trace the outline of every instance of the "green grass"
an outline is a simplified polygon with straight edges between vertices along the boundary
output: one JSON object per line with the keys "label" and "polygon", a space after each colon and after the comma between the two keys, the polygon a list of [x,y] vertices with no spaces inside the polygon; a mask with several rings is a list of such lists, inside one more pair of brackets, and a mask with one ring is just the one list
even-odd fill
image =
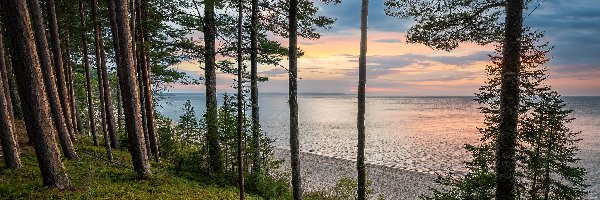
{"label": "green grass", "polygon": [[[68,175],[72,185],[72,189],[62,190],[53,189],[42,186],[40,174],[34,152],[31,148],[21,144],[22,148],[21,157],[23,167],[16,170],[9,170],[4,167],[4,161],[0,165],[0,199],[7,199],[207,199],[238,199],[238,188],[212,185],[172,175],[167,168],[154,163],[152,167],[153,177],[147,180],[137,180],[130,161],[130,154],[124,150],[114,150],[115,163],[109,163],[99,158],[104,155],[104,148],[88,145],[78,145],[77,149],[80,156],[78,160],[63,160]],[[250,195],[247,199],[260,199]]]}

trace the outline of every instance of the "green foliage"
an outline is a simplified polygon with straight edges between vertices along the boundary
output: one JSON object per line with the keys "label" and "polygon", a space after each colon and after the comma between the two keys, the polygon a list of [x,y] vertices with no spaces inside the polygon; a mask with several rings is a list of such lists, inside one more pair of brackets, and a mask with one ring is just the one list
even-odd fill
{"label": "green foliage", "polygon": [[[576,144],[579,140],[575,138],[578,133],[570,131],[565,125],[574,120],[568,116],[573,111],[565,109],[559,94],[543,83],[547,76],[547,68],[543,65],[550,60],[545,56],[552,48],[547,44],[537,45],[538,40],[543,37],[543,33],[533,32],[524,35],[521,56],[522,64],[520,74],[520,100],[516,158],[517,163],[516,184],[518,198],[528,199],[582,199],[586,194],[584,181],[585,169],[573,166],[580,160],[575,157],[578,150]],[[490,57],[494,65],[488,66],[487,71],[489,78],[485,85],[481,87],[476,99],[482,106],[480,110],[485,116],[485,127],[479,129],[482,136],[480,145],[466,145],[466,149],[471,153],[473,159],[465,164],[469,171],[465,176],[450,174],[444,177],[440,176],[438,182],[449,187],[444,190],[434,190],[434,195],[423,199],[493,199],[495,191],[495,175],[494,171],[495,161],[496,140],[499,133],[498,126],[499,122],[501,71],[501,56],[502,49],[498,47],[496,55]]]}
{"label": "green foliage", "polygon": [[[199,183],[192,180],[174,176],[168,169],[158,165],[153,166],[153,178],[145,180],[138,180],[132,167],[125,163],[130,163],[130,154],[123,150],[113,150],[116,163],[108,163],[102,159],[104,152],[103,147],[87,146],[77,146],[82,159],[76,160],[63,160],[73,187],[67,190],[59,190],[43,187],[39,179],[40,173],[35,155],[31,147],[25,146],[21,153],[23,168],[16,170],[4,170],[4,164],[0,164],[1,169],[0,174],[0,199],[208,199],[234,199],[238,198],[237,188],[229,186],[226,187]],[[248,199],[261,199],[249,194]]]}
{"label": "green foliage", "polygon": [[[257,24],[258,62],[261,66],[285,67],[280,63],[288,54],[288,49],[276,40],[272,39],[269,35],[288,37],[288,1],[278,0],[258,0],[258,12]],[[216,12],[215,20],[218,32],[215,37],[217,41],[216,53],[224,58],[219,60],[216,65],[219,70],[225,73],[233,74],[237,73],[235,62],[237,37],[237,1],[214,1]],[[173,24],[172,30],[178,32],[184,32],[189,35],[199,34],[203,31],[205,20],[202,6],[205,1],[197,0],[179,0],[169,6],[168,12]],[[321,35],[317,30],[330,29],[335,19],[318,14],[319,8],[314,1],[301,0],[299,8],[298,36],[308,39],[319,39]],[[198,61],[200,63],[204,61],[204,43],[202,38],[187,37],[180,40],[178,47],[181,59]],[[243,42],[242,49],[250,49],[250,27],[251,5],[246,5],[244,11],[242,38]],[[243,60],[249,61],[249,53],[244,51]],[[324,3],[338,3],[340,0],[323,0]],[[267,81],[269,77],[258,77],[259,81]],[[243,71],[244,78],[249,79],[250,75]]]}
{"label": "green foliage", "polygon": [[[337,181],[335,186],[331,188],[327,188],[323,190],[309,192],[304,195],[305,199],[310,200],[352,200],[357,199],[358,195],[357,196],[358,182],[351,178],[347,177],[343,177]],[[373,198],[374,190],[370,189],[371,182],[367,180],[367,185],[366,198],[368,199]],[[381,195],[376,199],[384,199]]]}
{"label": "green foliage", "polygon": [[487,44],[493,42],[499,41],[503,28],[500,16],[504,12],[502,0],[473,0],[469,1],[459,0],[453,0],[447,1],[435,0],[431,1],[427,0],[386,0],[385,4],[387,7],[385,11],[387,15],[402,18],[413,18],[416,22],[407,33],[407,38],[409,42],[416,43],[422,43],[436,49],[451,50],[456,48],[461,42],[475,42],[481,44]]}
{"label": "green foliage", "polygon": [[[407,41],[413,43],[421,43],[435,49],[439,49],[449,51],[458,47],[459,43],[470,42],[474,42],[478,44],[487,44],[502,41],[504,29],[505,0],[385,0],[386,7],[385,11],[387,15],[402,18],[412,18],[417,22],[407,31]],[[533,0],[524,0],[524,9],[527,9],[527,5]]]}
{"label": "green foliage", "polygon": [[[225,173],[211,177],[207,174],[208,168],[208,152],[206,138],[205,120],[197,119],[194,109],[189,100],[184,104],[183,112],[177,124],[173,124],[172,120],[158,115],[157,120],[158,132],[164,161],[163,165],[167,166],[178,176],[191,178],[203,182],[208,182],[220,185],[228,185],[233,186],[237,185],[237,145],[236,141],[237,129],[237,118],[236,97],[225,94],[223,104],[219,109],[219,126],[220,142]],[[245,145],[244,171],[247,191],[267,199],[278,199],[291,197],[287,175],[273,171],[283,162],[274,159],[272,141],[262,134],[259,139],[261,140],[261,155],[260,160],[263,171],[250,173],[251,165],[254,158],[252,154],[255,150],[249,145]],[[253,140],[250,123],[245,122],[244,132],[246,144]]]}

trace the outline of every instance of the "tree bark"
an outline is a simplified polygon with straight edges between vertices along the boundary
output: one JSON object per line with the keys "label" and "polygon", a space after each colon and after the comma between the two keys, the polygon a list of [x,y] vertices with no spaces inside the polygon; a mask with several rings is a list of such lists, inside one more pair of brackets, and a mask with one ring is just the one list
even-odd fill
{"label": "tree bark", "polygon": [[118,128],[121,129],[122,129],[122,124],[123,120],[122,109],[121,103],[122,101],[120,93],[120,91],[117,87],[117,116]]}
{"label": "tree bark", "polygon": [[69,132],[60,101],[55,75],[45,30],[44,22],[39,1],[37,0],[30,0],[31,11],[32,15],[33,28],[35,35],[35,40],[38,47],[38,52],[43,75],[44,83],[46,88],[48,101],[50,105],[50,108],[55,127],[58,133],[59,139],[64,155],[69,159],[74,159],[78,158],[72,143],[71,136]]}
{"label": "tree bark", "polygon": [[500,116],[499,131],[496,154],[496,199],[503,199],[511,200],[516,198],[515,177],[515,168],[516,163],[515,154],[518,120],[519,98],[519,84],[520,56],[522,29],[522,24],[523,0],[507,0],[506,5],[506,12],[503,51],[501,91],[500,98]]}
{"label": "tree bark", "polygon": [[299,141],[298,136],[299,132],[298,123],[298,113],[297,90],[297,63],[298,51],[297,47],[298,9],[298,0],[290,0],[289,15],[289,28],[288,32],[289,36],[289,99],[290,121],[290,147],[291,157],[292,179],[292,191],[294,200],[302,200],[302,192],[300,168],[299,151]]}
{"label": "tree bark", "polygon": [[242,37],[243,15],[243,0],[238,0],[237,37],[237,97],[237,155],[238,180],[239,194],[239,199],[241,200],[245,199],[244,196],[244,177],[243,146],[242,147],[243,141],[244,117],[243,108],[243,82],[242,77],[243,71],[242,45],[243,41]]}
{"label": "tree bark", "polygon": [[33,144],[41,173],[43,185],[60,189],[68,188],[69,184],[69,180],[67,176],[63,165],[60,159],[59,151],[55,140],[56,132],[51,120],[50,109],[48,103],[35,41],[30,22],[30,18],[27,6],[25,0],[1,0],[3,6],[5,25],[11,38],[11,42],[14,49],[12,53],[15,75],[20,87],[19,93],[24,104],[23,111],[28,135]]}
{"label": "tree bark", "polygon": [[134,169],[141,178],[149,178],[151,174],[149,163],[146,154],[146,150],[142,128],[142,121],[140,107],[140,99],[138,91],[139,88],[136,75],[137,74],[134,62],[134,55],[132,51],[132,42],[128,15],[127,2],[124,0],[110,0],[109,14],[115,18],[115,24],[110,26],[117,28],[118,35],[113,35],[113,38],[117,39],[119,44],[118,51],[120,62],[118,69],[119,82],[122,95],[123,105],[125,113],[125,123],[127,131],[129,144],[128,145],[132,158]]}
{"label": "tree bark", "polygon": [[65,75],[64,65],[62,57],[61,43],[58,28],[58,24],[56,15],[55,2],[54,0],[47,0],[46,5],[47,6],[48,22],[49,25],[52,54],[54,63],[54,70],[55,72],[59,98],[65,121],[69,135],[72,141],[76,141],[76,125],[72,121],[72,114],[69,97],[67,93],[67,89]]}
{"label": "tree bark", "polygon": [[103,131],[104,143],[107,153],[107,158],[112,161],[112,151],[109,138],[109,135],[116,135],[117,133],[115,124],[112,104],[112,100],[110,92],[110,85],[108,79],[108,74],[106,64],[106,57],[104,49],[104,44],[102,36],[103,35],[99,18],[98,9],[98,0],[92,0],[92,15],[94,26],[94,31],[96,59],[97,72],[99,79],[99,89],[101,101],[101,107],[103,123]]}
{"label": "tree bark", "polygon": [[155,118],[154,113],[154,103],[151,79],[150,71],[151,73],[150,57],[148,52],[149,48],[147,42],[149,42],[147,33],[144,27],[144,19],[147,19],[148,11],[147,6],[149,2],[142,0],[136,0],[139,2],[138,15],[139,20],[138,25],[140,31],[138,39],[140,43],[140,49],[139,49],[141,57],[140,58],[142,63],[141,67],[142,77],[145,108],[146,126],[149,138],[148,139],[150,143],[151,150],[155,160],[158,164],[160,161],[160,157],[158,140],[156,130]]}
{"label": "tree bark", "polygon": [[[18,150],[18,145],[15,134],[14,118],[12,114],[11,106],[9,105],[11,100],[7,91],[9,87],[7,81],[7,75],[6,66],[7,64],[5,58],[4,45],[2,33],[0,31],[0,141],[2,149],[4,159],[6,167],[12,169],[16,169],[21,167],[21,163]],[[0,30],[2,29],[0,26]]]}
{"label": "tree bark", "polygon": [[251,78],[251,91],[252,126],[252,135],[253,141],[252,145],[254,149],[253,156],[252,172],[256,173],[261,171],[260,139],[260,127],[259,98],[257,69],[258,65],[258,6],[258,0],[251,0],[252,7],[251,14],[250,44],[251,46],[250,56]]}
{"label": "tree bark", "polygon": [[10,57],[6,55],[6,49],[4,45],[3,31],[3,28],[0,22],[0,50],[1,58],[0,56],[1,61],[0,72],[0,79],[2,79],[2,84],[0,84],[0,87],[4,87],[3,88],[4,93],[0,93],[0,95],[4,94],[5,95],[8,112],[8,115],[11,120],[10,122],[12,123],[13,128],[15,127],[14,123],[15,117],[13,113],[14,107],[12,103],[12,93],[8,92],[11,90],[11,86],[9,82],[8,68],[9,68],[10,63],[8,62],[9,58]]}
{"label": "tree bark", "polygon": [[140,61],[142,54],[139,50],[137,46],[139,44],[138,37],[141,31],[139,26],[137,23],[139,14],[138,13],[139,4],[140,2],[136,0],[129,0],[130,10],[131,16],[130,25],[132,40],[133,42],[132,49],[134,56],[134,64],[137,68],[137,79],[139,87],[140,107],[140,111],[142,118],[142,128],[146,146],[147,151],[146,151],[148,159],[152,157],[152,151],[150,145],[148,130],[147,125],[145,97],[143,91],[143,87],[142,66]]}
{"label": "tree bark", "polygon": [[365,125],[366,83],[366,70],[367,40],[368,18],[368,8],[369,0],[362,0],[361,15],[361,38],[360,45],[359,68],[358,98],[358,108],[357,125],[358,133],[357,169],[358,189],[357,187],[358,200],[366,200],[366,181],[365,158]]}
{"label": "tree bark", "polygon": [[[81,40],[82,38],[83,52],[83,64],[85,69],[87,100],[88,117],[89,127],[92,137],[94,145],[99,146],[98,139],[98,134],[96,125],[95,121],[95,117],[93,104],[92,95],[91,71],[89,63],[87,38],[86,35],[86,31],[82,31]],[[82,0],[79,0],[79,4],[80,24],[83,30],[85,30],[84,9]]]}
{"label": "tree bark", "polygon": [[[13,121],[18,119],[22,121],[23,117],[22,108],[20,98],[18,92],[18,87],[14,75],[13,70],[13,66],[12,68],[13,63],[8,55],[12,49],[10,47],[9,51],[5,52],[5,68],[6,66],[5,73],[5,80],[4,84],[9,88],[4,88],[8,98],[9,108],[11,110],[11,114]],[[5,45],[5,49],[7,49],[6,47]]]}
{"label": "tree bark", "polygon": [[204,35],[205,49],[204,53],[205,67],[206,109],[207,137],[209,149],[209,174],[220,174],[223,170],[221,159],[221,153],[218,128],[218,123],[216,81],[216,73],[215,58],[216,54],[215,49],[216,32],[215,9],[215,0],[204,0],[204,24],[203,29]]}

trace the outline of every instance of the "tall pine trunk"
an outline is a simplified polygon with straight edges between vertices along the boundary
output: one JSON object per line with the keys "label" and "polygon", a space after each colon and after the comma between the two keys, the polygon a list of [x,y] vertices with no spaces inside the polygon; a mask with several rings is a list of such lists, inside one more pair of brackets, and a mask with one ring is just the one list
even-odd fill
{"label": "tall pine trunk", "polygon": [[297,90],[297,63],[298,51],[297,47],[298,9],[298,0],[290,0],[289,6],[289,26],[288,30],[289,38],[289,96],[290,124],[290,147],[291,157],[292,179],[292,191],[294,200],[302,200],[302,192],[299,155],[299,140],[298,136],[299,132],[298,123],[298,113]]}
{"label": "tall pine trunk", "polygon": [[14,95],[10,92],[11,88],[11,87],[9,79],[8,69],[10,65],[9,61],[10,57],[6,55],[6,49],[4,45],[3,30],[1,23],[0,24],[0,53],[1,55],[0,60],[1,64],[0,69],[0,79],[2,79],[2,84],[0,84],[0,87],[4,87],[3,88],[4,93],[0,93],[5,95],[7,107],[8,114],[11,120],[12,126],[14,127],[15,116],[13,112],[14,108],[13,109],[14,106],[12,102],[12,95]]}
{"label": "tall pine trunk", "polygon": [[51,120],[50,110],[44,86],[43,78],[30,20],[28,9],[25,0],[3,0],[2,3],[4,14],[4,24],[8,29],[8,33],[11,37],[11,41],[13,49],[12,55],[15,75],[20,87],[19,93],[24,105],[23,110],[25,123],[30,140],[33,144],[41,173],[43,185],[56,188],[63,189],[69,187],[69,181],[59,155],[59,150],[55,140],[56,132]]}
{"label": "tall pine trunk", "polygon": [[54,122],[54,126],[58,133],[59,139],[64,155],[69,159],[74,159],[78,158],[72,143],[71,136],[69,132],[60,101],[54,70],[51,59],[50,52],[46,35],[45,27],[39,1],[37,0],[30,0],[32,23],[33,21],[33,28],[35,35],[35,40],[38,48],[38,52],[43,75],[44,82],[46,89],[48,101],[50,105],[50,109]]}
{"label": "tall pine trunk", "polygon": [[94,109],[93,105],[92,94],[91,71],[89,63],[88,50],[87,38],[85,28],[84,12],[83,1],[79,0],[79,7],[80,23],[82,31],[81,40],[82,38],[83,54],[83,63],[85,70],[86,85],[87,99],[87,103],[88,117],[89,127],[92,137],[94,145],[98,146],[98,134],[96,125],[95,120]]}
{"label": "tall pine trunk", "polygon": [[204,52],[205,68],[206,108],[207,137],[209,150],[209,174],[220,174],[223,170],[221,159],[221,153],[218,128],[218,123],[216,83],[216,71],[215,60],[216,54],[215,49],[216,31],[215,8],[215,0],[204,0],[204,24],[203,28],[205,48]]}
{"label": "tall pine trunk", "polygon": [[258,0],[251,0],[251,18],[250,41],[250,51],[251,85],[251,91],[250,89],[251,97],[252,121],[252,145],[254,150],[253,154],[252,172],[256,173],[261,171],[260,139],[260,123],[258,82],[257,68],[258,66],[258,9]]}
{"label": "tall pine trunk", "polygon": [[[21,163],[18,150],[18,144],[16,139],[15,132],[14,118],[11,112],[12,112],[10,103],[11,99],[7,90],[9,88],[6,67],[7,64],[5,58],[4,45],[2,33],[0,31],[0,139],[2,150],[3,155],[6,167],[12,169],[16,169],[21,167]],[[2,29],[0,26],[0,30]]]}
{"label": "tall pine trunk", "polygon": [[506,12],[504,38],[503,48],[502,73],[500,101],[500,116],[499,131],[496,154],[496,199],[511,200],[516,198],[516,190],[515,186],[516,182],[515,173],[516,162],[515,154],[518,120],[519,98],[519,84],[520,56],[522,29],[522,24],[523,0],[507,0],[506,5]]}
{"label": "tall pine trunk", "polygon": [[137,10],[140,2],[137,0],[129,0],[130,10],[131,15],[130,19],[130,25],[132,40],[133,42],[132,49],[134,56],[134,64],[137,68],[137,79],[139,88],[140,106],[140,110],[142,122],[142,127],[147,151],[147,157],[150,158],[152,157],[152,151],[150,147],[149,137],[148,133],[146,113],[145,95],[143,91],[142,62],[140,60],[142,55],[138,48],[139,41],[138,40],[138,36],[141,32],[140,28],[137,22],[139,14]]}
{"label": "tall pine trunk", "polygon": [[[108,0],[109,8],[109,18],[111,34],[113,37],[112,41],[114,50],[114,52],[120,52],[120,46],[118,38],[117,40],[117,35],[119,35],[119,31],[117,27],[116,16],[115,5],[115,1],[109,0]],[[120,114],[122,113],[122,106],[123,98],[120,94],[121,90],[120,86],[118,92],[119,97],[118,102],[119,102],[118,107],[121,111],[118,111],[118,117],[124,117]],[[113,148],[117,148],[118,146],[118,139],[116,135],[110,135],[111,143],[111,147]],[[115,53],[114,56],[115,61],[117,68],[118,69],[121,65],[122,67],[121,60],[121,55],[118,54],[120,53]],[[119,123],[124,120],[119,120],[120,121]]]}
{"label": "tall pine trunk", "polygon": [[238,4],[237,39],[237,45],[236,43],[237,51],[237,165],[238,173],[239,199],[244,200],[244,177],[243,146],[242,147],[243,141],[244,117],[243,108],[243,82],[242,78],[243,70],[242,45],[243,39],[242,41],[243,11],[243,0],[238,0]]}
{"label": "tall pine trunk", "polygon": [[118,41],[118,47],[116,50],[120,60],[118,68],[119,83],[122,96],[123,106],[125,113],[125,121],[126,131],[128,135],[128,145],[132,158],[134,169],[140,177],[147,178],[151,176],[150,166],[146,154],[146,148],[143,135],[140,105],[139,88],[136,75],[137,73],[134,61],[134,54],[132,50],[132,38],[128,15],[127,2],[124,0],[110,0],[109,7],[109,14],[114,19],[112,27],[117,29],[118,34],[112,37]]}
{"label": "tall pine trunk", "polygon": [[65,61],[65,65],[67,86],[71,109],[73,111],[71,120],[74,125],[76,132],[81,134],[82,130],[83,130],[78,110],[77,101],[74,91],[74,83],[72,75],[73,74],[71,58],[71,54],[70,33],[69,35],[70,30],[67,30],[67,33],[65,35]]}
{"label": "tall pine trunk", "polygon": [[148,2],[144,0],[136,0],[139,2],[138,15],[139,21],[138,25],[140,31],[138,39],[140,43],[140,60],[143,65],[141,65],[142,73],[142,77],[145,108],[146,124],[150,145],[152,153],[156,162],[160,162],[160,157],[158,140],[156,130],[155,118],[154,113],[154,103],[151,79],[150,73],[151,69],[149,52],[149,46],[148,44],[149,40],[148,35],[144,26],[144,19],[147,19],[148,15]]}
{"label": "tall pine trunk", "polygon": [[[23,118],[22,107],[20,99],[18,92],[18,86],[14,76],[13,69],[13,61],[10,59],[6,59],[11,57],[10,56],[6,56],[5,58],[6,68],[6,75],[5,84],[7,84],[9,88],[5,90],[10,97],[10,101],[9,101],[11,106],[10,108],[12,113],[13,119],[14,120],[18,120],[16,119],[22,120]],[[8,51],[4,53],[7,55],[10,54],[10,51],[12,48]]]}
{"label": "tall pine trunk", "polygon": [[96,59],[97,72],[99,79],[99,85],[101,108],[102,113],[102,117],[104,121],[103,124],[106,125],[103,129],[104,144],[107,152],[107,156],[109,160],[112,160],[112,152],[109,137],[111,135],[116,135],[116,128],[114,118],[112,103],[112,99],[110,93],[110,85],[108,79],[108,74],[106,64],[106,57],[104,49],[103,35],[101,25],[99,18],[98,9],[98,0],[92,0],[92,15],[94,27],[94,31]]}
{"label": "tall pine trunk", "polygon": [[122,109],[121,103],[122,101],[120,93],[120,91],[117,87],[117,117],[118,129],[122,129],[122,124],[123,120]]}
{"label": "tall pine trunk", "polygon": [[368,18],[368,8],[369,0],[362,0],[361,15],[361,36],[360,45],[359,68],[358,98],[358,114],[357,118],[358,140],[357,163],[358,185],[357,192],[358,196],[358,200],[366,200],[366,180],[365,157],[365,119],[366,89],[366,68],[367,40]]}
{"label": "tall pine trunk", "polygon": [[52,49],[52,53],[54,64],[54,69],[56,76],[56,80],[58,89],[58,93],[61,106],[65,120],[66,125],[70,135],[71,141],[76,141],[76,132],[77,134],[76,126],[72,120],[72,114],[69,97],[67,90],[65,74],[64,65],[62,58],[61,42],[60,39],[57,19],[56,15],[55,2],[54,0],[47,0],[46,4],[47,10],[48,20],[48,24]]}

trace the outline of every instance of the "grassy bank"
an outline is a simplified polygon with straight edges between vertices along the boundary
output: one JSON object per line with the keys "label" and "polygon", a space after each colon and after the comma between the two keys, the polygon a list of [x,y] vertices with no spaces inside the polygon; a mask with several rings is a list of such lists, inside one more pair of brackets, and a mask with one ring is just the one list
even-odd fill
{"label": "grassy bank", "polygon": [[[131,165],[129,152],[123,150],[114,150],[115,163],[110,163],[102,159],[104,152],[104,148],[80,144],[76,146],[80,156],[79,160],[64,160],[65,168],[73,186],[67,190],[50,189],[42,186],[40,173],[33,149],[21,141],[21,156],[23,167],[17,170],[9,170],[4,167],[4,163],[0,163],[0,198],[5,199],[238,199],[238,190],[234,187],[220,186],[198,182],[173,175],[167,168],[154,163],[152,169],[154,174],[152,178],[147,180],[138,180]],[[248,199],[259,199],[251,196]]]}

